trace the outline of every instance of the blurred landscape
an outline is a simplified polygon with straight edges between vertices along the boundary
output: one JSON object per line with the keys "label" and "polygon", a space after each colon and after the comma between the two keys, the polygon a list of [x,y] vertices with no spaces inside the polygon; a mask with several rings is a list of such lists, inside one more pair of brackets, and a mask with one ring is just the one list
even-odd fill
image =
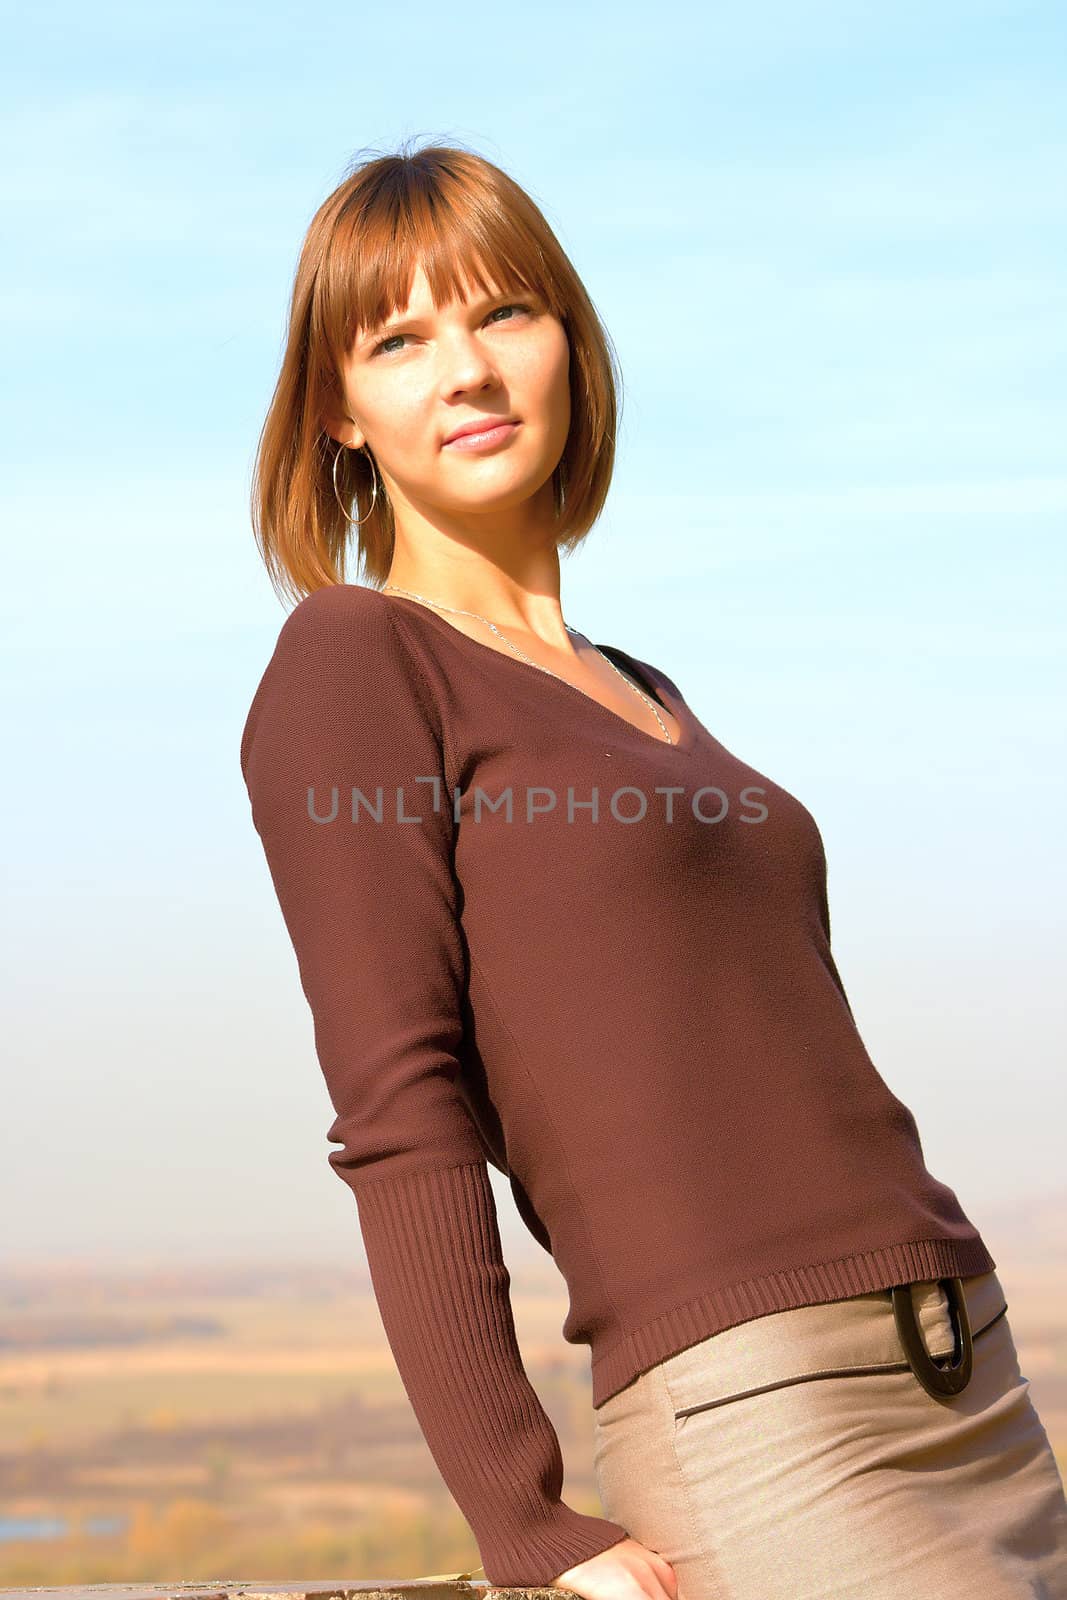
{"label": "blurred landscape", "polygon": [[[353,1263],[115,1269],[56,1263],[6,1270],[0,1289],[0,1587],[244,1576],[265,1580],[410,1578],[477,1565],[478,1551],[423,1442],[384,1337],[362,1258]],[[1064,1472],[1067,1459],[1067,1253],[1064,1238],[1067,1192],[978,1220],[1005,1289],[1024,1374]],[[559,1333],[566,1307],[561,1280],[549,1258],[524,1243],[508,1247],[516,1322],[530,1378],[559,1433],[567,1469],[565,1496],[578,1509],[601,1513],[592,1468],[593,1433],[587,1351],[567,1347]]]}

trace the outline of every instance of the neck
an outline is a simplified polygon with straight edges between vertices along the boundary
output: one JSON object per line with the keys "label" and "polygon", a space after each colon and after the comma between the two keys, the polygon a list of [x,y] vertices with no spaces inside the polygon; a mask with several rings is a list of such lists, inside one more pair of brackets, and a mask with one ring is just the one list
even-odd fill
{"label": "neck", "polygon": [[490,622],[505,631],[509,630],[553,645],[568,646],[569,631],[564,621],[558,583],[558,569],[555,582],[524,584],[497,570],[485,576],[485,581],[472,582],[467,574],[442,575],[428,570],[399,569],[390,571],[382,587],[385,592],[397,592],[440,610],[462,612]]}

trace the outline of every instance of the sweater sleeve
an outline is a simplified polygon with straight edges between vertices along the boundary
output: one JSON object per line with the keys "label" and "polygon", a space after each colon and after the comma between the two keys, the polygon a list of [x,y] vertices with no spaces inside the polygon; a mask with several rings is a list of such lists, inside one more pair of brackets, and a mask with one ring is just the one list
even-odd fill
{"label": "sweater sleeve", "polygon": [[441,1475],[472,1529],[490,1583],[539,1587],[628,1535],[618,1523],[577,1512],[562,1501],[563,1466],[558,1438],[526,1375],[519,1350],[484,1146],[458,1086],[465,965],[452,857],[455,823],[429,695],[384,603],[349,584],[312,592],[288,616],[252,703],[241,743],[241,763],[252,810],[313,1019],[315,1047],[336,1116],[328,1132],[330,1165],[354,1192],[376,1301],[408,1397]]}

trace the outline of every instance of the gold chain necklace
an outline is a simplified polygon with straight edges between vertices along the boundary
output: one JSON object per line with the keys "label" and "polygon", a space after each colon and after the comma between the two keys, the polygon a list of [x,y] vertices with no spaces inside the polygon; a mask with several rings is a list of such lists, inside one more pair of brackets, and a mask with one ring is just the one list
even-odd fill
{"label": "gold chain necklace", "polygon": [[[565,678],[531,658],[509,640],[490,619],[472,611],[442,605],[414,592],[386,583],[382,588],[410,597],[441,610],[473,617],[483,622],[512,650],[524,660],[573,688],[578,687]],[[606,661],[629,688],[645,702],[653,712],[667,742],[673,744],[673,740],[652,698],[639,688],[591,641],[587,641],[602,659]],[[575,630],[565,623],[568,633],[576,634]]]}

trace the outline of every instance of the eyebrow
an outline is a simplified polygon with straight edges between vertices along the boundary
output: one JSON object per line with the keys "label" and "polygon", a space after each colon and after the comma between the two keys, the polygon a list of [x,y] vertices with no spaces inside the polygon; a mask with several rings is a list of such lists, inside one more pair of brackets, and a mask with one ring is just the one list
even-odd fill
{"label": "eyebrow", "polygon": [[[399,317],[395,316],[366,333],[359,343],[360,350],[420,321],[432,313],[416,314]],[[500,290],[496,293],[482,295],[471,303],[474,307],[480,308],[508,298],[513,295],[525,295],[538,300],[544,300],[537,289],[520,287]]]}

